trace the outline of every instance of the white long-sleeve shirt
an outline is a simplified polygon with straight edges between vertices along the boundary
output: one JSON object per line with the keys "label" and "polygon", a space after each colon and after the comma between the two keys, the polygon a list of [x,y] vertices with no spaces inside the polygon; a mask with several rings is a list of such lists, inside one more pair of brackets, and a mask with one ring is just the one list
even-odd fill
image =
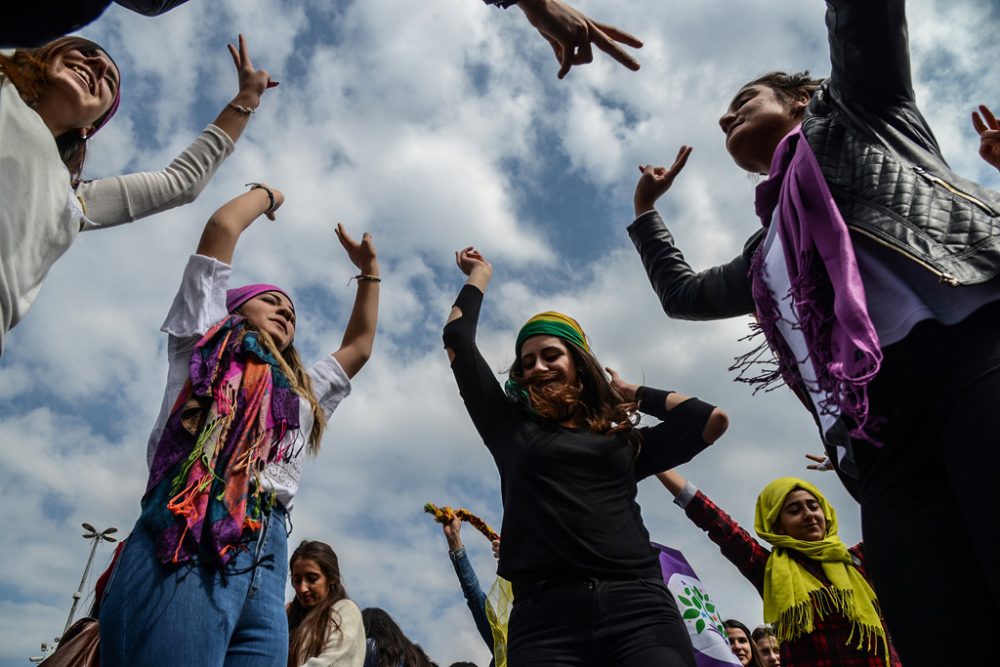
{"label": "white long-sleeve shirt", "polygon": [[79,232],[119,225],[187,203],[199,194],[219,166],[234,149],[234,144],[227,134],[211,124],[165,169],[82,182],[73,190],[69,173],[61,159],[51,132],[39,115],[22,100],[17,90],[6,77],[0,75],[0,355],[3,351],[5,334],[23,318],[33,302],[50,268],[69,247]]}

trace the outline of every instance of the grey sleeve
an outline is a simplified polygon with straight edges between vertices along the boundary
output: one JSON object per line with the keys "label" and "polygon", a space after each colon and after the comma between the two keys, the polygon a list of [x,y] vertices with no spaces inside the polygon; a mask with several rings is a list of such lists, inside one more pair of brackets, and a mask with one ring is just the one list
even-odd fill
{"label": "grey sleeve", "polygon": [[107,227],[134,221],[193,201],[204,188],[222,162],[233,152],[235,145],[226,133],[214,125],[209,125],[194,141],[163,170],[129,174],[80,183],[75,192],[83,203],[89,224],[85,225],[84,230]]}

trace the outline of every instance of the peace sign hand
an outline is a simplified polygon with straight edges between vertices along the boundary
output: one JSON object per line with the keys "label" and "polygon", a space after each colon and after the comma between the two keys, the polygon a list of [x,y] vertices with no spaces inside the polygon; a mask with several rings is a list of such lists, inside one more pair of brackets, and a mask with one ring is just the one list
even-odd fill
{"label": "peace sign hand", "polygon": [[254,68],[243,36],[241,33],[238,38],[238,48],[230,44],[226,44],[232,57],[238,76],[239,92],[237,98],[243,106],[247,106],[251,109],[255,109],[259,104],[260,98],[265,91],[278,85],[278,81],[273,81],[266,70]]}

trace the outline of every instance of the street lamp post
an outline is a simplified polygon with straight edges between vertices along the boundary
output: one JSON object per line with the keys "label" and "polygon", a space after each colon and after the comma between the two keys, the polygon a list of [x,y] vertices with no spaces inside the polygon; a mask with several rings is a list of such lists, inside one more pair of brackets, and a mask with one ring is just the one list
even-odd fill
{"label": "street lamp post", "polygon": [[72,623],[78,603],[81,597],[96,551],[98,545],[101,541],[114,542],[118,540],[110,535],[117,532],[117,528],[110,527],[103,531],[99,532],[89,523],[83,522],[82,526],[87,532],[81,536],[92,541],[92,546],[89,558],[79,585],[78,589],[73,595],[73,601],[63,634],[67,631]]}

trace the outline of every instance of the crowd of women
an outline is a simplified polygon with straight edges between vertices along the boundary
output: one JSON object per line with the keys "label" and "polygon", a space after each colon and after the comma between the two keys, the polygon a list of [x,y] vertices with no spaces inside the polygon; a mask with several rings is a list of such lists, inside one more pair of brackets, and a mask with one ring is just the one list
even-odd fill
{"label": "crowd of women", "polygon": [[[509,665],[695,665],[689,633],[660,571],[636,498],[638,481],[655,475],[762,596],[766,626],[754,631],[735,620],[725,624],[740,663],[790,666],[992,664],[995,651],[987,641],[926,642],[954,623],[952,608],[961,608],[964,636],[986,638],[1000,608],[998,552],[1000,490],[991,461],[1000,412],[1000,195],[951,171],[914,99],[903,0],[826,0],[832,73],[826,79],[775,71],[742,85],[718,122],[736,166],[763,177],[756,189],[755,212],[762,224],[733,262],[698,272],[690,268],[654,204],[672,187],[692,151],[682,146],[672,167],[641,166],[629,232],[667,316],[698,320],[753,315],[762,342],[738,370],[747,383],[787,385],[814,418],[830,463],[861,506],[864,543],[849,548],[839,539],[836,512],[815,484],[785,477],[765,485],[756,502],[754,530],[766,548],[674,470],[723,437],[730,419],[714,404],[671,390],[634,384],[599,363],[581,324],[567,314],[547,310],[528,319],[518,332],[504,385],[477,350],[477,323],[493,270],[488,258],[473,246],[454,253],[466,278],[444,326],[443,344],[469,417],[498,467],[504,512],[496,572],[512,584],[513,600],[503,659]],[[339,348],[307,367],[295,350],[296,306],[289,292],[274,284],[229,285],[238,240],[259,217],[274,218],[285,198],[278,188],[256,182],[209,217],[166,317],[168,380],[147,448],[149,475],[138,519],[108,578],[100,606],[101,665],[426,665],[430,661],[382,609],[357,609],[344,588],[336,555],[324,542],[303,541],[288,559],[286,525],[307,456],[318,454],[327,420],[373,352],[381,275],[373,238],[336,229],[346,256],[357,269],[355,301]],[[77,36],[0,54],[0,339],[26,315],[48,272],[79,233],[129,222],[190,202],[213,176],[276,81],[253,65],[246,41],[230,46],[239,92],[179,156],[163,170],[82,181],[87,142],[116,113],[122,74],[103,47]],[[639,66],[617,43],[638,47],[641,41],[555,0],[486,1],[504,7],[516,4],[552,46],[562,75],[592,59],[592,43],[632,70]],[[1000,124],[987,107],[972,114],[983,158],[1000,170]],[[466,589],[483,638],[493,646],[481,615],[484,600]],[[448,544],[461,578],[459,542],[454,526]],[[296,598],[286,605],[283,591],[289,570]],[[774,366],[761,370],[761,355],[774,356]],[[946,532],[948,540],[928,540],[929,531]]]}

